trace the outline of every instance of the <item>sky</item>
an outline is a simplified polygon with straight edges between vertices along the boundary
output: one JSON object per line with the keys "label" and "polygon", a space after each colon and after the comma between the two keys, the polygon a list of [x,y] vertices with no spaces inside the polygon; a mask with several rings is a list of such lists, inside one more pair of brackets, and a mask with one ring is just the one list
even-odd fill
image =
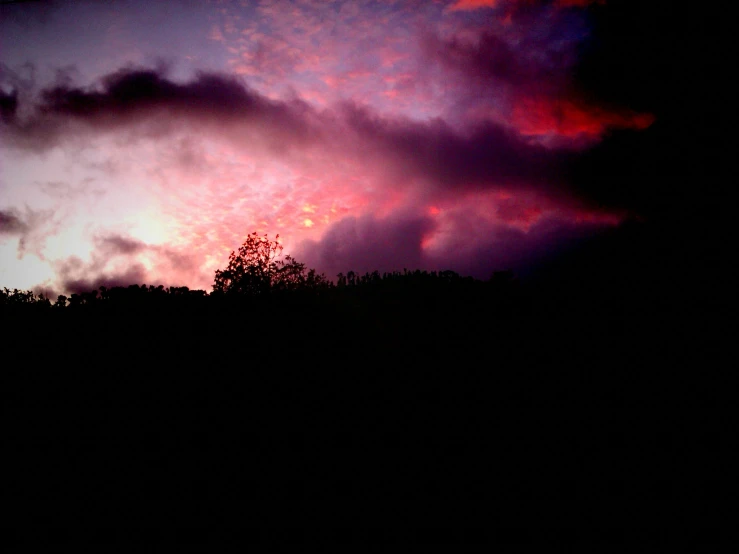
{"label": "sky", "polygon": [[716,153],[695,145],[699,116],[674,93],[702,91],[684,72],[710,79],[713,72],[688,55],[692,37],[660,3],[608,0],[410,0],[110,1],[61,0],[5,3],[0,7],[0,286],[70,294],[106,285],[161,284],[211,290],[214,274],[252,231],[278,237],[286,252],[333,279],[341,271],[452,270],[486,280],[496,270],[526,271],[576,245],[634,222],[672,220],[688,205],[703,209],[702,202],[683,201],[686,179]]}

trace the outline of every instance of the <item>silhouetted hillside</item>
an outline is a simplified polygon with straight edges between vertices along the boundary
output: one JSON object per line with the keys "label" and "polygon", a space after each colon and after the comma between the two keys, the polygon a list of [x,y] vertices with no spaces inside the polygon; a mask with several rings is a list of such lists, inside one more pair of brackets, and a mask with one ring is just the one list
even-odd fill
{"label": "silhouetted hillside", "polygon": [[[406,272],[339,275],[337,282],[264,294],[233,295],[150,286],[104,289],[51,302],[26,292],[4,290],[0,315],[7,330],[3,376],[9,396],[3,432],[17,462],[10,492],[19,518],[46,517],[53,528],[143,526],[160,518],[176,529],[183,521],[200,520],[207,538],[214,522],[235,530],[232,505],[246,502],[253,508],[255,537],[261,537],[272,517],[305,522],[293,535],[298,541],[328,527],[354,541],[367,528],[412,541],[440,523],[441,541],[489,534],[491,518],[507,529],[530,525],[553,529],[636,529],[653,521],[687,524],[721,516],[714,505],[697,502],[712,492],[713,475],[695,473],[696,447],[719,460],[727,435],[712,423],[725,415],[728,408],[712,388],[710,340],[722,340],[696,332],[694,311],[665,310],[663,297],[650,302],[644,288],[650,275],[628,279],[629,271],[588,281],[585,267],[581,276],[551,267],[547,278],[520,281],[507,271],[484,282],[446,272]],[[683,483],[684,498],[673,499],[677,482]],[[346,502],[360,508],[341,510]]]}

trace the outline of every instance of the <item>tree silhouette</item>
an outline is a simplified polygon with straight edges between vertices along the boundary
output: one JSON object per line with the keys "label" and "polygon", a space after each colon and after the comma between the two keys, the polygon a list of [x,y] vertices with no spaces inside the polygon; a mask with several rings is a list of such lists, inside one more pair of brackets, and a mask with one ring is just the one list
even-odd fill
{"label": "tree silhouette", "polygon": [[278,243],[279,233],[273,241],[269,239],[267,234],[259,235],[255,232],[248,235],[246,240],[238,250],[230,254],[228,267],[224,270],[216,270],[213,288],[214,293],[222,293],[255,296],[262,296],[274,291],[293,291],[305,289],[314,289],[331,286],[329,281],[321,274],[312,269],[308,270],[304,264],[287,255],[282,259],[278,258],[284,248]]}
{"label": "tree silhouette", "polygon": [[274,242],[266,235],[260,236],[255,232],[249,234],[245,242],[239,247],[238,252],[232,251],[229,257],[228,267],[224,270],[216,270],[213,288],[214,292],[219,293],[254,295],[262,295],[269,292],[272,276],[277,270],[276,260],[283,248],[278,241],[280,235],[276,235]]}

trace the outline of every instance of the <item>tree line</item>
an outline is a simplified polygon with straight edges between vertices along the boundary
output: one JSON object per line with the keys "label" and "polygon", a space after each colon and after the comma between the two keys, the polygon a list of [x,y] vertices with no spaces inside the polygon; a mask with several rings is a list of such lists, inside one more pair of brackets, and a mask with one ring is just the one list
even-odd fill
{"label": "tree line", "polygon": [[28,290],[2,288],[0,292],[0,310],[32,309],[38,311],[127,305],[134,306],[191,306],[245,301],[260,302],[272,299],[340,297],[345,294],[355,297],[386,295],[416,295],[492,291],[512,292],[517,288],[517,282],[512,271],[496,271],[487,282],[464,276],[449,270],[438,271],[414,270],[383,272],[376,271],[361,273],[350,271],[338,274],[335,282],[288,255],[281,257],[282,250],[278,234],[273,241],[266,236],[252,233],[237,251],[231,253],[227,268],[216,270],[212,292],[180,286],[136,284],[110,287],[101,286],[97,289],[68,295],[61,294],[54,300],[48,296]]}

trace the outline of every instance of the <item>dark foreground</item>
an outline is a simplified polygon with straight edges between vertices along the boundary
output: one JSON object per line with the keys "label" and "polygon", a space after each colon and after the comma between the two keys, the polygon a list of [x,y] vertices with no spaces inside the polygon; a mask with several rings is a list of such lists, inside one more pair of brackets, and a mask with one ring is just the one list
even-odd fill
{"label": "dark foreground", "polygon": [[691,538],[706,542],[720,540],[737,516],[729,485],[735,479],[728,455],[735,441],[726,363],[721,353],[730,333],[715,322],[720,305],[711,294],[671,297],[675,291],[646,286],[585,281],[514,284],[504,279],[497,284],[432,290],[423,288],[282,297],[261,301],[213,303],[200,298],[174,305],[129,302],[104,309],[97,306],[40,311],[6,310],[3,314],[3,383],[4,503],[11,515],[2,522],[12,541],[213,543],[231,538],[247,542],[415,542],[442,543],[597,538],[613,543],[663,536]]}

